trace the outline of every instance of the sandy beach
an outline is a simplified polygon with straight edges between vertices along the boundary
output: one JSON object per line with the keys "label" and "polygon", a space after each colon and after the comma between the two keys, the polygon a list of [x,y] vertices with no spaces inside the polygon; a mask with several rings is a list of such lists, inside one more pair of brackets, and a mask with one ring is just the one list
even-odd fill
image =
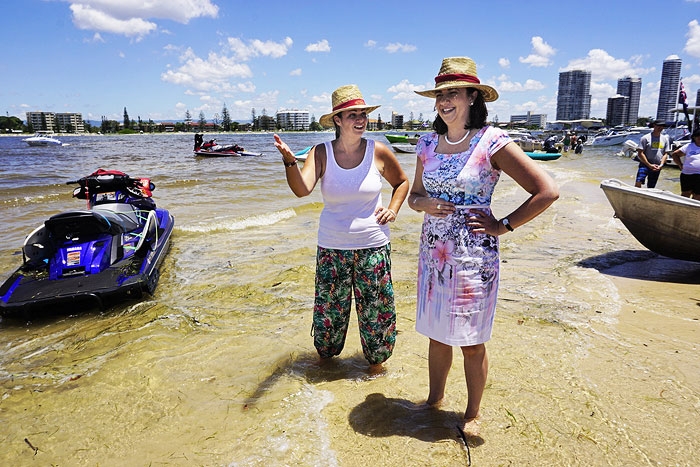
{"label": "sandy beach", "polygon": [[[399,331],[396,348],[382,375],[368,375],[353,317],[344,352],[329,367],[319,368],[310,335],[316,227],[321,207],[319,194],[299,200],[289,192],[269,134],[236,138],[248,150],[266,153],[262,158],[226,158],[214,161],[193,159],[191,135],[107,137],[67,138],[70,146],[29,153],[19,138],[0,138],[0,216],[5,227],[0,234],[0,270],[5,278],[21,259],[17,249],[37,221],[58,210],[78,208],[63,182],[102,166],[151,177],[156,185],[155,202],[172,210],[177,226],[155,296],[104,310],[77,310],[72,315],[0,321],[0,465],[337,466],[466,466],[541,465],[574,466],[694,466],[700,447],[700,264],[659,257],[639,244],[614,215],[599,185],[607,177],[631,183],[636,164],[610,150],[586,150],[543,164],[561,187],[561,199],[534,221],[501,238],[502,259],[500,292],[493,338],[488,344],[490,371],[482,406],[481,438],[465,445],[456,428],[467,404],[461,357],[455,357],[443,408],[429,411],[421,406],[427,395],[427,340],[414,331],[417,244],[422,215],[404,206],[392,227],[392,259]],[[508,213],[525,195],[505,176],[497,186],[493,212]],[[285,136],[298,150],[331,137],[323,133]],[[678,192],[678,171],[665,168],[658,187]],[[411,179],[415,163],[412,155],[399,156]],[[382,142],[383,134],[367,134]]]}

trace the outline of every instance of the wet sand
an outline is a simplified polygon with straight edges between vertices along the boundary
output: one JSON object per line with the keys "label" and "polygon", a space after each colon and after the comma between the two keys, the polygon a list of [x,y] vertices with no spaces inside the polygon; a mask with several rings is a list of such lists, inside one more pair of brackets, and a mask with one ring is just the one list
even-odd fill
{"label": "wet sand", "polygon": [[[422,216],[404,206],[392,228],[392,258],[399,331],[395,353],[380,376],[368,375],[353,316],[344,352],[330,366],[319,367],[310,335],[316,221],[320,210],[318,199],[298,200],[289,195],[278,160],[197,162],[184,158],[158,159],[162,146],[156,139],[141,162],[128,172],[161,171],[155,178],[157,203],[174,207],[176,231],[155,297],[106,310],[23,322],[0,321],[0,465],[347,466],[443,465],[447,466],[558,465],[580,466],[697,465],[700,427],[700,265],[660,257],[643,248],[615,218],[599,186],[601,178],[614,177],[630,182],[635,164],[606,152],[567,155],[545,166],[561,185],[561,199],[533,222],[501,238],[502,260],[500,293],[493,338],[488,344],[490,371],[482,406],[481,440],[471,439],[467,448],[456,429],[467,403],[461,356],[455,356],[444,406],[438,411],[421,406],[427,395],[427,340],[414,331],[417,242]],[[3,235],[17,243],[33,220],[49,212],[40,201],[47,198],[56,205],[71,201],[37,190],[37,197],[0,193],[3,220],[14,220]],[[57,157],[56,166],[84,166],[86,154],[102,154],[115,143],[90,137],[90,152],[80,152],[80,140]],[[498,185],[494,212],[506,212],[522,199],[522,193],[505,177]],[[0,245],[3,272],[18,262],[15,246]],[[659,184],[664,188],[677,190],[677,172],[668,171]],[[400,156],[408,174],[414,173],[411,156]],[[250,150],[269,151],[267,139],[257,147],[251,138]],[[183,139],[181,151],[191,157],[190,139]],[[299,137],[298,148],[315,142]],[[174,166],[178,176],[168,178]]]}

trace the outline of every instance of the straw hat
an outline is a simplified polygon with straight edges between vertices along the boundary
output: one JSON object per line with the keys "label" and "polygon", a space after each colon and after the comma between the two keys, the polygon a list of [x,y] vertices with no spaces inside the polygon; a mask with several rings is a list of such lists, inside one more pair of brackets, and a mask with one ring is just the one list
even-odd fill
{"label": "straw hat", "polygon": [[481,83],[477,76],[476,65],[474,61],[468,57],[449,57],[443,59],[439,73],[435,78],[435,88],[430,90],[414,92],[425,97],[435,98],[437,90],[451,88],[464,88],[471,87],[480,90],[486,102],[491,102],[498,99],[498,92],[492,87]]}
{"label": "straw hat", "polygon": [[331,113],[320,116],[319,123],[326,128],[330,128],[334,126],[333,120],[333,116],[343,111],[349,110],[362,109],[368,114],[380,107],[379,105],[375,106],[370,106],[366,104],[360,91],[356,85],[351,85],[341,86],[332,93],[332,104],[333,108]]}

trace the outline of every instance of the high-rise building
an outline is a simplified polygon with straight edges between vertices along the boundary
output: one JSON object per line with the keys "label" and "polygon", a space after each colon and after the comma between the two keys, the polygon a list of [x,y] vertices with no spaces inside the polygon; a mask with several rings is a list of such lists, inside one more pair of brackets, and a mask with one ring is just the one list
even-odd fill
{"label": "high-rise building", "polygon": [[629,97],[627,115],[624,116],[623,125],[635,125],[639,117],[639,109],[642,83],[640,78],[626,77],[618,80],[617,89],[617,95],[622,96]]}
{"label": "high-rise building", "polygon": [[630,98],[626,96],[618,95],[608,99],[607,107],[606,120],[608,126],[612,127],[620,125],[628,125],[628,120],[629,112]]}
{"label": "high-rise building", "polygon": [[676,55],[670,55],[663,63],[656,118],[668,121],[673,120],[673,115],[671,111],[677,108],[679,92],[680,76],[682,64],[682,60]]}
{"label": "high-rise building", "polygon": [[556,120],[569,120],[586,119],[590,118],[590,111],[591,99],[590,90],[591,72],[583,70],[573,70],[559,73],[559,82],[557,100],[557,107]]}

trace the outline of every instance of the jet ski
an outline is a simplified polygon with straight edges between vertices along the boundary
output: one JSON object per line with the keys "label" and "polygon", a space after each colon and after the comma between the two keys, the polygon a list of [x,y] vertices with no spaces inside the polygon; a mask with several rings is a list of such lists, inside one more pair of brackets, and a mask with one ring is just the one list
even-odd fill
{"label": "jet ski", "polygon": [[202,134],[195,134],[194,153],[195,156],[217,157],[236,156],[261,156],[264,154],[247,151],[242,147],[236,144],[224,145],[219,144],[215,138],[205,142]]}
{"label": "jet ski", "polygon": [[73,197],[87,201],[87,209],[68,211],[51,216],[27,236],[22,248],[23,263],[0,287],[0,314],[7,316],[17,313],[54,310],[57,306],[73,311],[96,306],[102,308],[116,300],[142,297],[144,292],[153,294],[159,279],[159,268],[169,248],[175,218],[167,210],[157,207],[151,195],[156,186],[147,178],[133,178],[123,172],[99,169],[90,175],[67,183],[79,185],[73,190]]}

